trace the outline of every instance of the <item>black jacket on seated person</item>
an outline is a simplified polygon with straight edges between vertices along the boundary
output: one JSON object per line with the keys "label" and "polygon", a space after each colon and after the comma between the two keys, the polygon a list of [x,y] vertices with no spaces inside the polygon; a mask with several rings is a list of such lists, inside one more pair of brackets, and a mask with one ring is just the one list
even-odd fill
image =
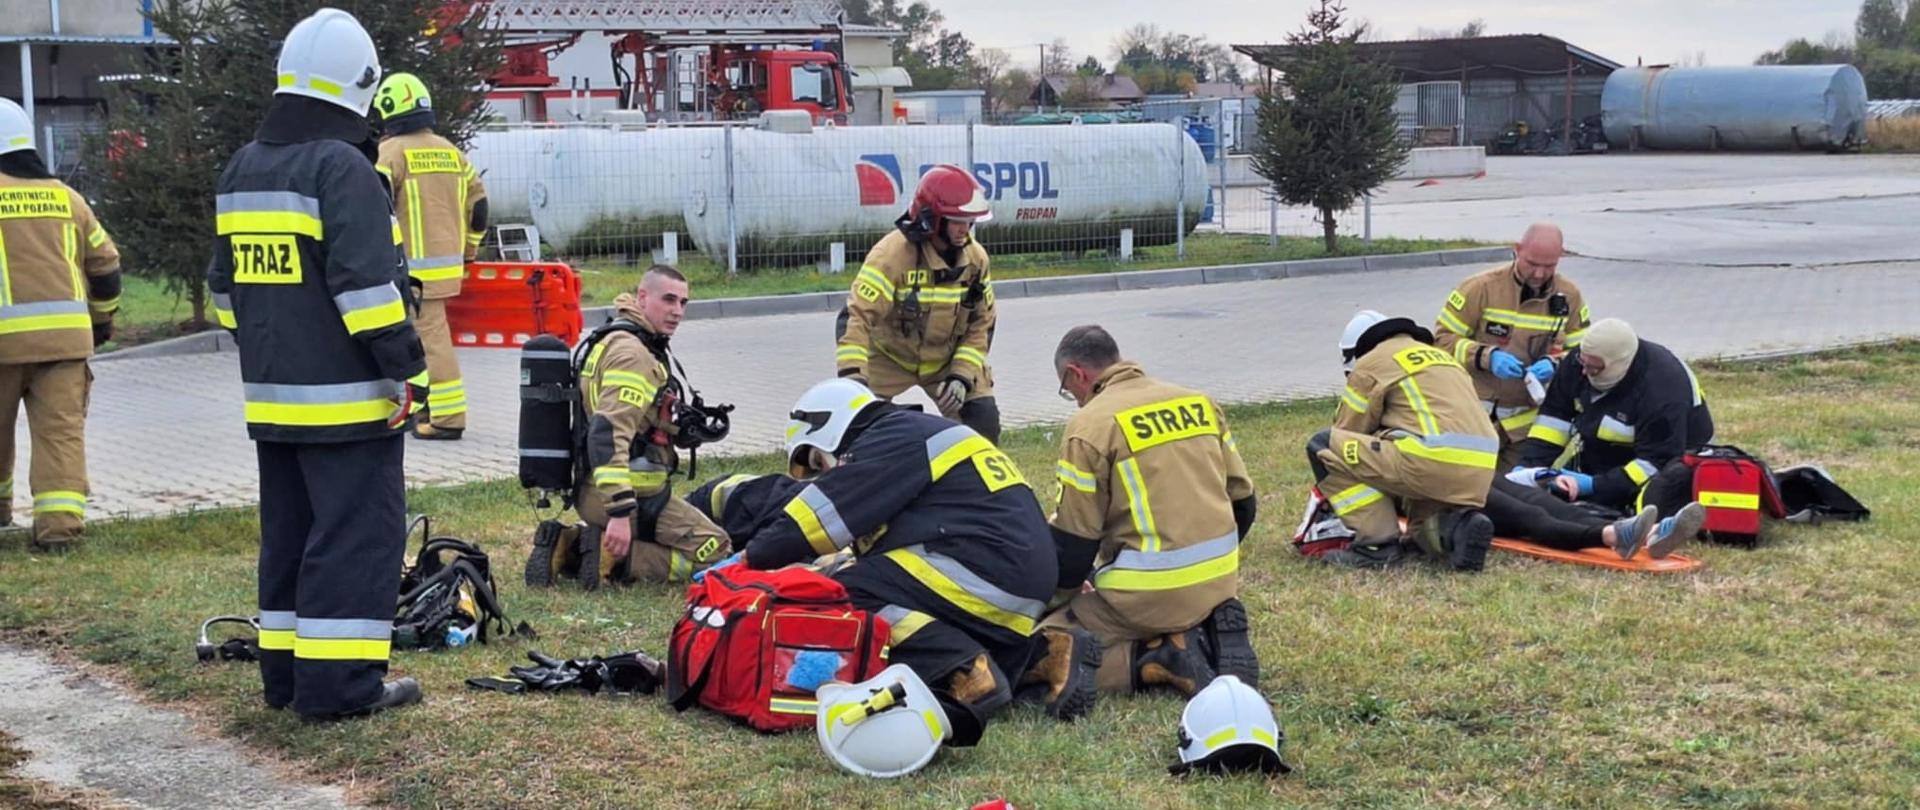
{"label": "black jacket on seated person", "polygon": [[1570,350],[1559,364],[1527,439],[1521,444],[1521,465],[1531,467],[1552,466],[1574,434],[1583,440],[1573,468],[1593,477],[1592,501],[1623,508],[1633,503],[1649,480],[1688,450],[1712,442],[1714,423],[1696,377],[1683,361],[1661,345],[1642,338],[1629,371],[1610,391],[1598,391],[1580,368],[1578,349]]}

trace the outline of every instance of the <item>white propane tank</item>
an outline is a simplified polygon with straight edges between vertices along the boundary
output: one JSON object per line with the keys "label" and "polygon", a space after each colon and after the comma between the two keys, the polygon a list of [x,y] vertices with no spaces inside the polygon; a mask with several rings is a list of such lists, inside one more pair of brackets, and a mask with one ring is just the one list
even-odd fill
{"label": "white propane tank", "polygon": [[687,233],[682,212],[695,185],[690,178],[708,165],[707,157],[720,157],[724,132],[712,127],[669,127],[642,129],[607,127],[571,127],[554,130],[535,160],[529,199],[532,220],[547,243],[566,254],[636,253],[658,247],[663,232]]}

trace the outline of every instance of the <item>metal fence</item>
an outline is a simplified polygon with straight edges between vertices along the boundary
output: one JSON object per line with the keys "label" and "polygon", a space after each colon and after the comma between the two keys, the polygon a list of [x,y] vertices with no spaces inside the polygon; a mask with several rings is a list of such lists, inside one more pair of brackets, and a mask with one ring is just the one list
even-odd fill
{"label": "metal fence", "polygon": [[90,195],[97,193],[97,176],[89,162],[87,140],[105,132],[105,124],[97,121],[47,124],[43,126],[39,145],[42,156],[51,172],[85,194]]}
{"label": "metal fence", "polygon": [[702,260],[732,271],[802,267],[838,270],[854,266],[908,208],[922,173],[937,164],[966,165],[985,190],[994,214],[975,234],[996,255],[1029,264],[1130,256],[1148,248],[1185,255],[1187,236],[1198,228],[1214,228],[1226,213],[1230,158],[1220,147],[1220,130],[1183,114],[1168,122],[1094,123],[816,128],[798,133],[736,124],[687,125],[633,124],[515,126],[482,130],[468,150],[486,182],[494,222],[533,224],[549,256],[614,266]]}

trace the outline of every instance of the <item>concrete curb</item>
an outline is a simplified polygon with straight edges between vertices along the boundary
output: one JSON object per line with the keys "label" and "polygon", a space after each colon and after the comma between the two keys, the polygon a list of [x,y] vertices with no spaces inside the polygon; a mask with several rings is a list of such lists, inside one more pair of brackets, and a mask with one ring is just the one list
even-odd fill
{"label": "concrete curb", "polygon": [[[1499,247],[1401,254],[1135,271],[1000,281],[994,284],[996,298],[1011,299],[1233,283],[1442,266],[1480,265],[1506,261],[1512,256],[1509,248]],[[812,313],[839,312],[848,294],[843,291],[693,301],[688,307],[687,318],[700,320]],[[217,329],[99,355],[96,362],[234,351],[236,347],[228,332]],[[610,306],[585,308],[583,321],[588,329],[607,322],[613,312]]]}

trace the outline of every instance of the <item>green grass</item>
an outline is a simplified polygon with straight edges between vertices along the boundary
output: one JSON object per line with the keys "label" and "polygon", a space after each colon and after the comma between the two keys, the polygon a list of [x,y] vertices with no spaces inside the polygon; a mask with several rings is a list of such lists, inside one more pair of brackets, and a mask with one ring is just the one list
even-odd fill
{"label": "green grass", "polygon": [[[768,738],[699,711],[675,715],[659,698],[513,697],[464,689],[463,678],[504,672],[529,646],[519,641],[431,654],[398,653],[394,670],[423,680],[430,702],[374,721],[312,727],[260,707],[252,668],[193,664],[191,631],[205,615],[251,609],[256,518],[246,510],[97,526],[90,545],[67,557],[31,556],[19,539],[0,541],[0,629],[110,666],[158,702],[184,701],[228,734],[404,807],[542,806],[960,808],[1001,795],[1023,808],[1454,807],[1912,807],[1920,793],[1920,603],[1913,598],[1920,474],[1920,401],[1911,396],[1920,344],[1759,365],[1700,368],[1724,440],[1783,464],[1819,460],[1876,511],[1871,524],[1770,527],[1759,551],[1701,547],[1702,572],[1666,577],[1627,575],[1496,555],[1483,575],[1453,575],[1422,564],[1376,573],[1334,570],[1297,558],[1286,545],[1308,480],[1299,447],[1332,411],[1328,401],[1230,409],[1229,417],[1261,491],[1260,521],[1244,549],[1243,586],[1264,668],[1261,688],[1274,702],[1297,773],[1284,779],[1169,779],[1180,700],[1165,696],[1108,697],[1080,724],[1053,724],[1031,706],[1007,711],[976,750],[950,750],[914,778],[872,782],[839,773],[807,733]],[[677,587],[529,592],[517,582],[533,520],[510,482],[415,492],[412,507],[438,515],[439,530],[476,539],[492,552],[509,612],[540,630],[533,647],[564,656],[643,648],[658,655],[681,598]],[[1007,448],[1030,474],[1051,468],[1054,431],[1011,431]],[[773,467],[761,458],[703,463],[706,475]]]}
{"label": "green grass", "polygon": [[[1263,236],[1207,233],[1190,235],[1185,258],[1178,256],[1174,245],[1138,249],[1133,260],[1124,262],[1101,255],[1017,254],[993,257],[992,267],[995,278],[1004,280],[1145,270],[1323,258],[1328,255],[1320,238],[1282,237],[1275,247]],[[824,273],[810,266],[803,268],[771,269],[743,272],[729,280],[722,257],[717,261],[699,253],[683,253],[678,267],[688,278],[696,299],[728,298],[845,290],[850,283],[850,275]],[[582,259],[573,265],[583,276],[583,305],[609,304],[617,294],[631,290],[647,265],[611,259]],[[1370,247],[1358,239],[1342,237],[1337,256],[1378,255],[1482,247],[1488,244],[1469,240],[1375,239]],[[855,266],[859,257],[849,257]]]}
{"label": "green grass", "polygon": [[153,342],[190,333],[195,330],[186,329],[185,324],[192,319],[191,302],[165,290],[163,282],[124,273],[120,308],[115,319],[114,339],[100,349],[105,351]]}

